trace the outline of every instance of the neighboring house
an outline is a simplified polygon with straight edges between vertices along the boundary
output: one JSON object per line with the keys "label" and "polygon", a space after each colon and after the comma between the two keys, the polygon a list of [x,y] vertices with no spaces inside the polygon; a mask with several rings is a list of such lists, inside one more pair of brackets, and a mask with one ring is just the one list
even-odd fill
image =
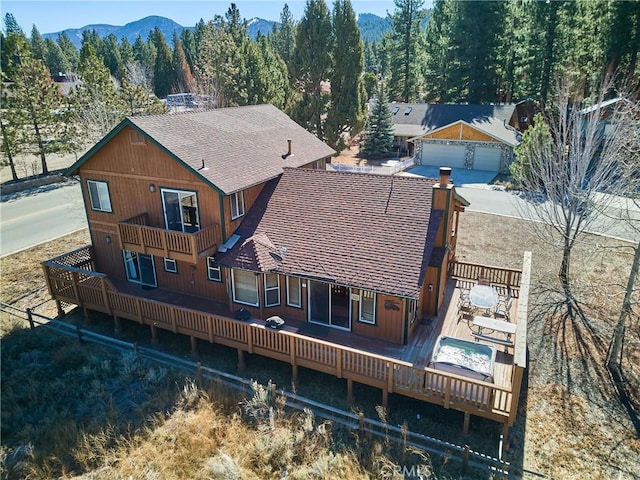
{"label": "neighboring house", "polygon": [[520,122],[515,105],[422,104],[390,103],[390,108],[394,125],[394,146],[404,152],[416,156],[416,164],[505,172],[514,158],[513,149],[521,141]]}
{"label": "neighboring house", "polygon": [[266,186],[236,233],[239,237],[232,248],[216,255],[216,261],[230,271],[225,277],[231,288],[233,309],[242,306],[261,319],[275,314],[290,319],[324,325],[401,344],[407,343],[421,318],[434,317],[444,302],[444,293],[449,263],[455,255],[458,215],[468,203],[456,194],[446,170],[441,180],[294,169],[285,169],[284,175]]}
{"label": "neighboring house", "polygon": [[[116,333],[121,331],[124,319],[150,326],[152,344],[159,341],[159,329],[190,337],[193,354],[198,354],[198,341],[223,345],[237,350],[239,370],[244,368],[246,352],[291,363],[293,384],[301,366],[346,379],[348,396],[352,397],[354,381],[382,389],[384,406],[391,392],[463,411],[465,431],[473,414],[503,423],[503,436],[515,422],[521,385],[527,360],[526,327],[530,260],[526,254],[522,271],[461,262],[456,257],[459,214],[468,205],[450,181],[450,168],[441,168],[439,179],[328,172],[324,166],[334,151],[273,106],[261,105],[126,119],[65,172],[80,177],[92,244],[42,263],[49,290],[63,316],[63,304],[79,305],[87,318],[89,309],[112,316]],[[470,318],[463,318],[458,308],[461,288],[483,277],[509,294],[509,338],[481,338],[505,347],[499,355],[494,346],[475,343]],[[482,360],[469,366],[436,358],[436,352],[452,348],[469,360],[471,351],[482,350]],[[286,326],[279,330],[267,328],[267,322],[283,320]]]}
{"label": "neighboring house", "polygon": [[618,118],[616,118],[616,114],[624,107],[624,103],[629,101],[621,96],[616,98],[610,99],[581,110],[579,112],[583,120],[583,130],[584,132],[593,115],[598,115],[598,120],[597,130],[599,137],[606,139],[611,137],[617,124]]}

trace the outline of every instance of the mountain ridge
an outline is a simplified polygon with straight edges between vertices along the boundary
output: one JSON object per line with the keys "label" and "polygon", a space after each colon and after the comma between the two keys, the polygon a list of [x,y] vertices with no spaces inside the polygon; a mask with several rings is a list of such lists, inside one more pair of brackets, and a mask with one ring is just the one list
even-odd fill
{"label": "mountain ridge", "polygon": [[[156,26],[160,28],[168,43],[171,43],[174,31],[179,35],[185,29],[194,29],[194,26],[185,27],[167,17],[152,15],[128,23],[122,26],[103,24],[91,24],[78,28],[70,28],[59,31],[41,34],[43,38],[57,39],[59,35],[65,32],[73,44],[79,49],[82,41],[82,32],[87,31],[95,31],[102,38],[106,37],[111,34],[115,35],[119,42],[125,37],[132,44],[139,35],[146,41],[149,34]],[[363,40],[376,41],[380,39],[383,33],[390,28],[391,23],[389,18],[378,17],[377,15],[368,13],[358,14],[358,24],[361,29],[361,36]],[[267,35],[278,22],[264,19],[257,17],[253,17],[246,20],[247,24],[248,35],[254,39],[260,34]]]}

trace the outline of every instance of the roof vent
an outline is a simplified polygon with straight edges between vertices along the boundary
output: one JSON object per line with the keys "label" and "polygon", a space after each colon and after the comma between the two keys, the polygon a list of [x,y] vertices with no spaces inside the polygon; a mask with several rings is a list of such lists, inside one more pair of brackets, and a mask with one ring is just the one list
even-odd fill
{"label": "roof vent", "polygon": [[282,159],[286,159],[287,158],[293,156],[292,151],[292,140],[290,139],[287,140],[288,146],[287,153],[282,155]]}

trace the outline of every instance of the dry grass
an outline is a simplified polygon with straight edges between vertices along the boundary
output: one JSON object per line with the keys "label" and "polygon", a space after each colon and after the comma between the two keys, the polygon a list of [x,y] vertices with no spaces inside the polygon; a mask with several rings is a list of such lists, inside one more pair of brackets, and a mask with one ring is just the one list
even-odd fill
{"label": "dry grass", "polygon": [[29,307],[33,308],[37,312],[44,315],[53,315],[57,313],[54,305],[50,298],[43,276],[41,264],[43,260],[49,259],[90,243],[89,230],[85,229],[63,237],[55,241],[46,243],[0,259],[0,297],[2,301],[23,309]]}
{"label": "dry grass", "polygon": [[[620,403],[604,366],[613,327],[618,317],[632,261],[633,252],[628,243],[587,234],[573,252],[572,271],[578,297],[582,300],[589,319],[588,324],[573,324],[554,309],[560,287],[558,280],[560,252],[544,244],[526,228],[526,222],[516,219],[469,212],[461,215],[459,232],[458,257],[467,261],[519,268],[524,250],[533,252],[532,289],[528,332],[529,354],[528,386],[525,407],[512,434],[514,446],[513,457],[524,456],[524,467],[561,479],[640,478],[640,442],[626,412]],[[630,382],[630,392],[635,395],[636,405],[640,404],[640,323],[636,314],[628,331],[622,364]],[[500,232],[499,240],[494,232]]]}
{"label": "dry grass", "polygon": [[[588,325],[572,325],[550,309],[556,297],[559,254],[531,234],[522,220],[468,212],[461,216],[458,256],[465,261],[520,268],[524,249],[533,251],[533,279],[529,326],[529,361],[527,398],[522,402],[518,421],[511,434],[512,448],[507,453],[510,460],[521,459],[524,467],[561,479],[639,478],[640,442],[616,396],[603,365],[613,325],[617,318],[632,257],[628,243],[588,235],[575,249],[572,268],[590,320]],[[227,405],[222,410],[211,407],[211,402],[197,400],[197,407],[178,409],[165,419],[159,419],[147,429],[125,442],[97,436],[76,452],[77,460],[93,470],[93,478],[279,478],[284,464],[291,478],[361,478],[375,455],[354,460],[353,455],[335,449],[319,450],[327,441],[314,425],[313,435],[305,430],[303,417],[288,425],[279,419],[273,424],[248,425],[237,407]],[[17,302],[22,307],[40,304],[47,296],[39,261],[89,243],[86,231],[1,260],[3,302],[30,294]],[[640,326],[636,315],[628,331],[623,366],[635,389],[636,402],[640,384]],[[39,306],[40,311],[55,313],[53,302]],[[85,458],[90,443],[94,451],[102,452],[94,458]],[[299,443],[301,436],[311,443]]]}

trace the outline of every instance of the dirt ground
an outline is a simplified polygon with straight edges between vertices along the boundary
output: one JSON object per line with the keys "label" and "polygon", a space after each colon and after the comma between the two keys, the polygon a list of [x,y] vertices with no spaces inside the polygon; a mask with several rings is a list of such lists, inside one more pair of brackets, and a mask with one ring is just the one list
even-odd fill
{"label": "dirt ground", "polygon": [[[17,174],[20,180],[27,177],[41,174],[42,171],[40,158],[33,155],[17,155],[14,159]],[[80,152],[77,156],[74,154],[63,154],[65,155],[52,154],[46,155],[47,165],[50,172],[57,170],[64,169],[72,165],[81,156]],[[0,183],[2,183],[13,180],[10,167],[3,156],[2,161],[2,166],[0,169]]]}
{"label": "dirt ground", "polygon": [[[613,326],[618,314],[632,259],[629,244],[603,237],[587,236],[576,248],[573,261],[573,273],[585,287],[576,293],[586,300],[585,308],[589,316],[589,324],[585,325],[562,321],[553,311],[554,289],[557,283],[558,253],[541,242],[530,232],[525,221],[466,211],[460,218],[458,257],[467,261],[520,269],[525,248],[533,252],[533,278],[528,325],[529,363],[525,396],[522,400],[517,423],[510,433],[510,446],[505,455],[518,466],[559,479],[640,479],[640,441],[625,409],[621,406],[603,365]],[[41,261],[87,244],[89,240],[86,230],[44,245],[0,259],[0,294],[3,301],[21,308],[32,307],[39,313],[53,315],[57,312],[49,296],[42,276]],[[628,330],[622,366],[631,381],[636,403],[640,400],[640,321],[635,315]]]}

